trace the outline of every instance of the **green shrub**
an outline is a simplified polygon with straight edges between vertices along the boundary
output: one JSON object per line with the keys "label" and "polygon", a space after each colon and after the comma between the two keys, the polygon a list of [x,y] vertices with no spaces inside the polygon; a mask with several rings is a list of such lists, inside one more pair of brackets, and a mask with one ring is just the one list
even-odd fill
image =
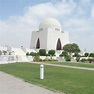
{"label": "green shrub", "polygon": [[94,53],[90,53],[89,57],[94,57]]}
{"label": "green shrub", "polygon": [[58,55],[61,57],[63,57],[63,54]]}
{"label": "green shrub", "polygon": [[29,56],[30,55],[28,51],[26,54],[26,56]]}
{"label": "green shrub", "polygon": [[84,56],[87,57],[89,56],[89,53],[85,53]]}
{"label": "green shrub", "polygon": [[88,58],[89,63],[90,63],[94,62],[94,58],[90,59],[92,58]]}
{"label": "green shrub", "polygon": [[88,60],[86,59],[81,59],[81,62],[86,62]]}
{"label": "green shrub", "polygon": [[80,57],[76,57],[76,61],[79,62],[80,61]]}
{"label": "green shrub", "polygon": [[40,57],[39,61],[43,61]]}
{"label": "green shrub", "polygon": [[49,55],[54,56],[55,54],[55,50],[49,50],[48,53]]}
{"label": "green shrub", "polygon": [[64,56],[68,56],[68,52],[67,51],[63,51],[62,54]]}
{"label": "green shrub", "polygon": [[71,61],[71,56],[67,54],[69,53],[66,51],[64,51],[58,56],[63,57],[64,57],[66,61]]}
{"label": "green shrub", "polygon": [[39,55],[35,55],[37,56],[34,56],[34,60],[32,61],[40,62],[38,61],[42,61],[42,58],[41,60]]}
{"label": "green shrub", "polygon": [[66,51],[64,51],[58,56],[63,57],[68,56],[68,52]]}
{"label": "green shrub", "polygon": [[39,54],[35,52],[31,52],[30,55],[31,56],[35,56]]}
{"label": "green shrub", "polygon": [[50,61],[55,61],[55,59],[51,58]]}
{"label": "green shrub", "polygon": [[40,49],[39,51],[39,55],[42,56],[46,56],[46,50],[44,49]]}
{"label": "green shrub", "polygon": [[49,61],[50,59],[46,57],[43,61]]}
{"label": "green shrub", "polygon": [[64,57],[66,61],[71,61],[71,57],[72,56],[68,55]]}

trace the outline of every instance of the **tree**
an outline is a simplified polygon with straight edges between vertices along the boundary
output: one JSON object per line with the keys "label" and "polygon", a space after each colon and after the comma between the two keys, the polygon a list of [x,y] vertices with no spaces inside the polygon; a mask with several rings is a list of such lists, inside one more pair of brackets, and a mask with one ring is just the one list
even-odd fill
{"label": "tree", "polygon": [[60,55],[62,57],[64,57],[68,55],[68,52],[67,51],[63,51]]}
{"label": "tree", "polygon": [[49,55],[54,56],[55,54],[55,50],[49,50],[48,53]]}
{"label": "tree", "polygon": [[77,44],[73,43],[74,44],[67,44],[63,46],[63,50],[69,52],[70,54],[73,53],[79,53],[80,51],[79,46]]}
{"label": "tree", "polygon": [[75,43],[71,44],[72,46],[72,53],[79,53],[80,51],[80,50],[79,46]]}
{"label": "tree", "polygon": [[39,51],[39,55],[42,56],[46,56],[46,50],[44,49],[40,49]]}
{"label": "tree", "polygon": [[85,53],[84,56],[87,57],[89,56],[89,53]]}
{"label": "tree", "polygon": [[62,54],[63,56],[67,56],[68,54],[68,52],[67,51],[63,51]]}
{"label": "tree", "polygon": [[67,44],[63,46],[63,50],[68,52],[71,53],[72,53],[72,48],[71,44]]}
{"label": "tree", "polygon": [[81,55],[77,53],[74,53],[73,57],[81,57]]}

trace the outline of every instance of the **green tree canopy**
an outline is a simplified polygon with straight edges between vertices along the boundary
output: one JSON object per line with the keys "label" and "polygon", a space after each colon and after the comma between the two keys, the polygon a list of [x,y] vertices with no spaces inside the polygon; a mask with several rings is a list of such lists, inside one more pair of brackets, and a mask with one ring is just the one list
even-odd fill
{"label": "green tree canopy", "polygon": [[63,51],[60,55],[62,57],[68,56],[68,52],[67,51]]}
{"label": "green tree canopy", "polygon": [[79,46],[75,43],[71,44],[72,46],[72,52],[75,53],[79,53],[80,51],[80,50]]}
{"label": "green tree canopy", "polygon": [[67,44],[63,46],[63,50],[69,52],[70,54],[73,53],[79,53],[80,51],[79,46],[77,44],[73,43],[74,44]]}
{"label": "green tree canopy", "polygon": [[46,56],[46,50],[44,49],[40,49],[39,51],[39,55],[42,56]]}
{"label": "green tree canopy", "polygon": [[55,54],[55,50],[49,50],[48,53],[49,55],[54,56]]}
{"label": "green tree canopy", "polygon": [[62,54],[62,56],[67,56],[68,54],[68,52],[67,51],[63,51]]}

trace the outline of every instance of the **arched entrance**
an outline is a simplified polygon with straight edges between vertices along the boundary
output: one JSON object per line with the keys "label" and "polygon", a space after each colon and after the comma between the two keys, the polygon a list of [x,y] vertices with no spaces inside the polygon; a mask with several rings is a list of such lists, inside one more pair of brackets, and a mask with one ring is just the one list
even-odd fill
{"label": "arched entrance", "polygon": [[61,50],[62,47],[61,42],[59,37],[58,39],[56,49],[57,50]]}
{"label": "arched entrance", "polygon": [[36,45],[36,49],[39,49],[40,47],[40,41],[38,37]]}

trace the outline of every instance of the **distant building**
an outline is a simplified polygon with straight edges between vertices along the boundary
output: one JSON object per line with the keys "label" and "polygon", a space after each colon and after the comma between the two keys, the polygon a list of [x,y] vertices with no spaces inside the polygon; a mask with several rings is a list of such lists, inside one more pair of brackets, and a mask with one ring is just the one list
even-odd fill
{"label": "distant building", "polygon": [[30,47],[32,49],[41,49],[52,50],[50,49],[57,50],[62,50],[63,46],[68,43],[69,43],[69,37],[68,32],[66,32],[62,31],[61,26],[61,24],[56,19],[52,18],[46,18],[48,19],[44,19],[40,24],[39,27],[39,31],[33,31],[32,33]]}

